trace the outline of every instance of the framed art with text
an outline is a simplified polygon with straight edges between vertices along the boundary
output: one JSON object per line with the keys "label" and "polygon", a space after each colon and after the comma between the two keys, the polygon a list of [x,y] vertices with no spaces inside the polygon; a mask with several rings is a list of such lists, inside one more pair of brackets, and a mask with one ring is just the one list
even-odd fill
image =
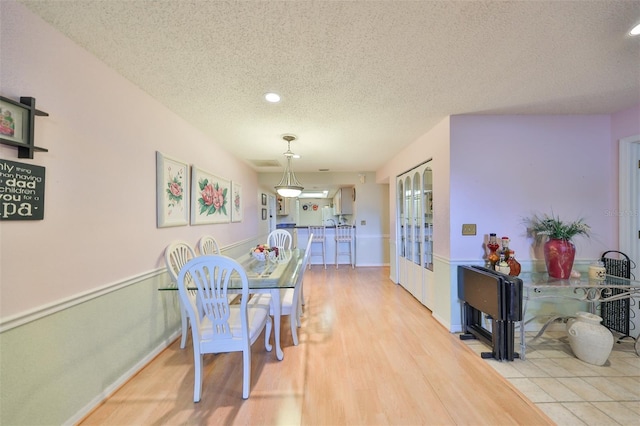
{"label": "framed art with text", "polygon": [[242,186],[238,182],[232,181],[231,184],[231,206],[232,204],[231,213],[231,222],[241,222],[243,218],[243,209]]}
{"label": "framed art with text", "polygon": [[0,204],[0,220],[44,220],[45,181],[45,168],[40,166],[16,162],[0,159],[0,198],[2,201]]}
{"label": "framed art with text", "polygon": [[230,204],[229,199],[231,198],[230,181],[203,170],[193,165],[192,170],[192,195],[191,224],[195,225],[219,223],[226,223],[230,222]]}
{"label": "framed art with text", "polygon": [[189,164],[167,156],[157,150],[156,158],[157,228],[189,225]]}

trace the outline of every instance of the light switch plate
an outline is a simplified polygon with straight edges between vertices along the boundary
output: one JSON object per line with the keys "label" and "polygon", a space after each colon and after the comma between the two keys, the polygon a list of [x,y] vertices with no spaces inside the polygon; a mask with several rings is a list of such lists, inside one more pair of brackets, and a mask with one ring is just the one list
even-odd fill
{"label": "light switch plate", "polygon": [[463,224],[462,227],[462,234],[463,236],[468,235],[476,235],[476,224]]}

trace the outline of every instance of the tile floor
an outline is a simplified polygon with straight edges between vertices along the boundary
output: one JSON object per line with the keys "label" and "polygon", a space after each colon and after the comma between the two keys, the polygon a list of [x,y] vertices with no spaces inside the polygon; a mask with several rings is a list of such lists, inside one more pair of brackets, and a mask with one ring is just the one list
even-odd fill
{"label": "tile floor", "polygon": [[[526,360],[517,359],[512,362],[487,359],[486,362],[500,373],[559,425],[640,425],[640,358],[635,352],[633,342],[629,339],[616,344],[605,366],[596,366],[586,363],[575,358],[568,343],[566,331],[546,331],[541,337],[531,341],[536,334],[532,332],[528,339]],[[487,351],[487,346],[476,340],[464,340],[478,354]]]}

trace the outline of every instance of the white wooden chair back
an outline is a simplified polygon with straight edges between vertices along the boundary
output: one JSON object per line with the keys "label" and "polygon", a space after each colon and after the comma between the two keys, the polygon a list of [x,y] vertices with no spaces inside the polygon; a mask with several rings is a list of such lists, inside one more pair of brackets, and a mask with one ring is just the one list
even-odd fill
{"label": "white wooden chair back", "polygon": [[166,267],[175,284],[177,284],[178,275],[183,266],[190,260],[196,257],[196,254],[193,248],[187,243],[183,241],[174,241],[166,247],[164,255]]}
{"label": "white wooden chair back", "polygon": [[[165,262],[168,271],[175,285],[177,286],[178,276],[180,271],[185,264],[196,257],[195,250],[187,243],[183,241],[173,241],[165,250]],[[188,333],[188,328],[189,322],[185,305],[181,302],[181,339],[180,348],[184,349],[186,345],[186,341]],[[190,292],[190,297],[195,300],[195,292]]]}
{"label": "white wooden chair back", "polygon": [[220,251],[219,246],[217,242],[214,237],[210,236],[203,236],[198,243],[198,249],[200,254],[203,255],[217,254],[221,254]]}
{"label": "white wooden chair back", "polygon": [[350,242],[352,239],[352,226],[345,225],[341,225],[337,227],[336,228],[336,241],[343,242]]}
{"label": "white wooden chair back", "polygon": [[268,235],[267,244],[273,247],[277,247],[281,249],[291,249],[292,243],[292,238],[290,233],[280,229],[278,229],[273,231]]}
{"label": "white wooden chair back", "polygon": [[313,240],[313,242],[320,242],[324,244],[325,240],[325,227],[323,226],[309,226],[308,229],[309,234],[309,238]]}

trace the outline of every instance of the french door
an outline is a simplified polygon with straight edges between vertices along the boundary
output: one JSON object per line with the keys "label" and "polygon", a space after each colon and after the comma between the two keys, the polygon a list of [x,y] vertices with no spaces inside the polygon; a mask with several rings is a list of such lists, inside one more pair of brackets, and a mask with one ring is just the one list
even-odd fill
{"label": "french door", "polygon": [[423,304],[430,308],[433,302],[433,179],[429,160],[397,177],[396,184],[398,209],[396,222],[399,228],[396,233],[397,237],[399,278],[399,283]]}

